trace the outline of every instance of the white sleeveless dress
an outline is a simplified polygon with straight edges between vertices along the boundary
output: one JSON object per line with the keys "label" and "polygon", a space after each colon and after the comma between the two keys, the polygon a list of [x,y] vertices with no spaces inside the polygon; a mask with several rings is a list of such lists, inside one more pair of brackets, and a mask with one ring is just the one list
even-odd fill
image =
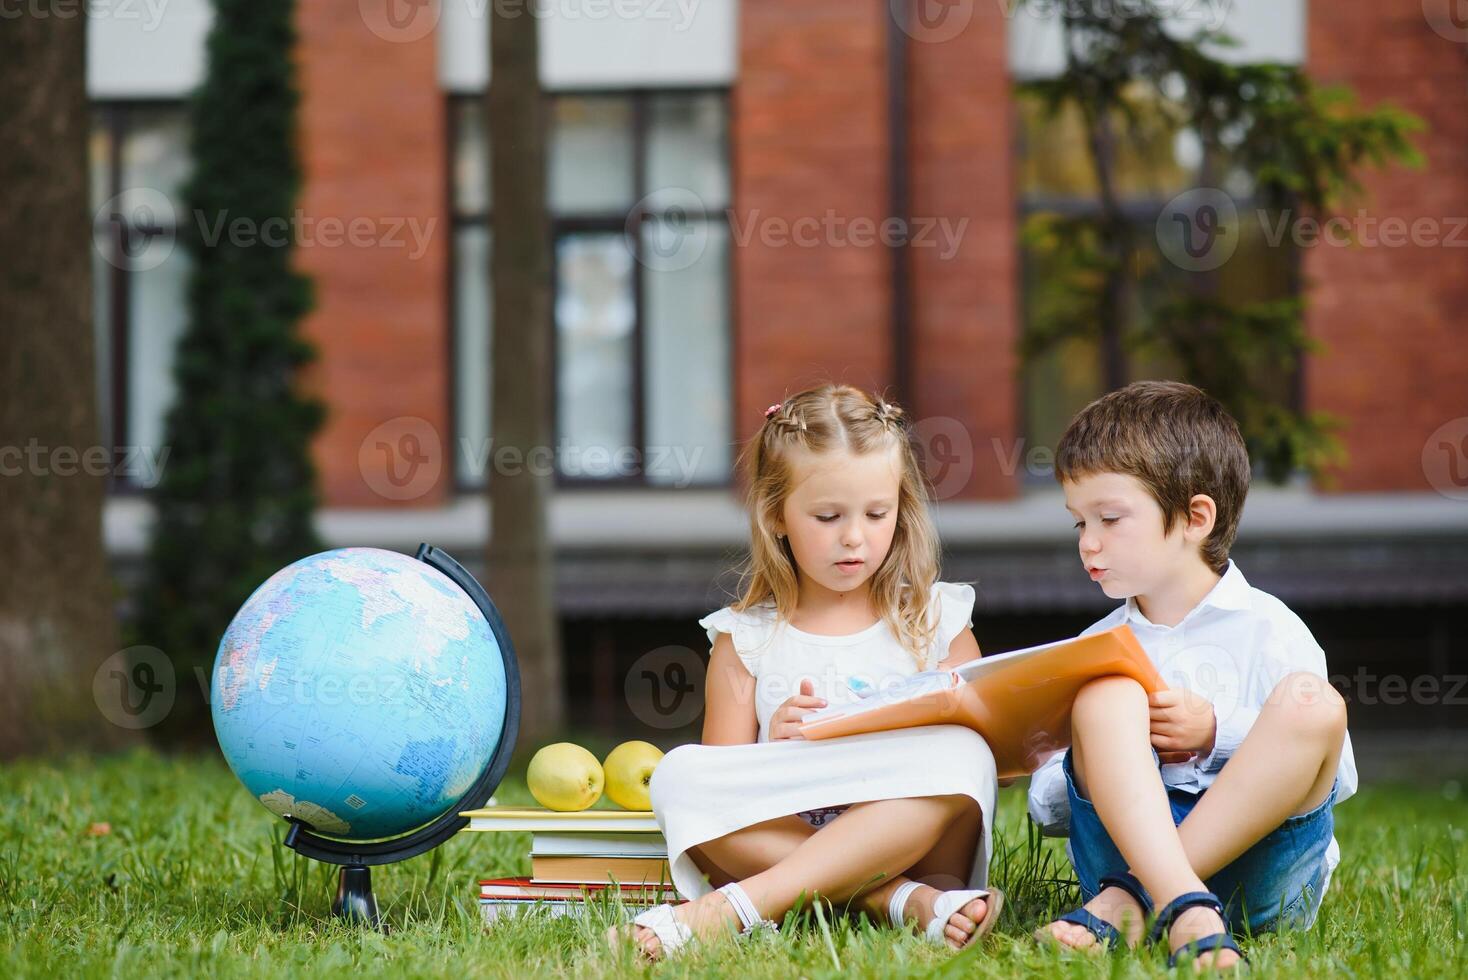
{"label": "white sleeveless dress", "polygon": [[937,635],[921,666],[882,620],[852,635],[828,636],[807,633],[779,620],[771,603],[738,613],[727,606],[701,619],[712,644],[720,632],[730,633],[736,652],[755,679],[755,708],[760,727],[757,743],[727,746],[683,745],[666,754],[655,771],[650,785],[653,810],[667,841],[673,880],[681,895],[692,900],[711,889],[688,849],[754,824],[794,813],[821,827],[851,804],[873,800],[963,794],[975,799],[983,813],[982,844],[976,849],[966,888],[986,887],[997,783],[994,759],[983,737],[963,726],[941,725],[815,741],[795,740],[767,741],[770,718],[779,705],[799,690],[801,679],[812,679],[815,694],[833,705],[858,700],[849,680],[878,689],[921,670],[933,669],[946,655],[953,638],[970,624],[975,592],[970,585],[938,582],[932,588],[932,608],[937,609]]}

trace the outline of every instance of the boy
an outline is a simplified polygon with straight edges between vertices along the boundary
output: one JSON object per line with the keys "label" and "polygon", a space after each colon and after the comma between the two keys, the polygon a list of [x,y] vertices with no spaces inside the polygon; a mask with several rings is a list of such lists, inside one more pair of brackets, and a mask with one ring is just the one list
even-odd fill
{"label": "boy", "polygon": [[1218,403],[1195,387],[1177,383],[1139,382],[1102,397],[1078,413],[1057,446],[1057,475],[1076,526],[1082,563],[1108,596],[1126,603],[1086,632],[1128,624],[1172,689],[1149,696],[1130,678],[1103,678],[1083,688],[1072,709],[1072,748],[1043,764],[1031,779],[1029,813],[1051,835],[1065,835],[1086,905],[1037,931],[1036,938],[1090,951],[1140,941],[1145,917],[1156,914],[1153,939],[1167,938],[1173,962],[1186,950],[1198,958],[1194,966],[1232,967],[1242,956],[1229,934],[1312,924],[1340,851],[1333,837],[1332,807],[1355,792],[1357,780],[1342,697],[1327,683],[1325,657],[1306,626],[1280,600],[1250,586],[1228,556],[1248,488],[1251,464],[1237,424]]}

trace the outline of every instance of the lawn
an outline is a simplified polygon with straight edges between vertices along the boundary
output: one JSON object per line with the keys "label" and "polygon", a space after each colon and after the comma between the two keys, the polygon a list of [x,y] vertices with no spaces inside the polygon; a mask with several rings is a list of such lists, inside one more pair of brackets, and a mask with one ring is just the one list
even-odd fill
{"label": "lawn", "polygon": [[[0,904],[4,974],[19,977],[292,975],[324,978],[343,968],[365,976],[596,976],[646,973],[626,954],[609,954],[593,924],[540,920],[487,930],[480,925],[472,882],[486,873],[526,873],[528,835],[463,834],[432,854],[374,872],[377,897],[392,930],[387,936],[342,926],[328,916],[336,873],[281,848],[282,826],[242,790],[221,761],[169,758],[141,751],[109,759],[19,763],[0,768],[4,806],[0,836]],[[1336,812],[1345,857],[1326,899],[1320,924],[1309,934],[1265,937],[1245,945],[1260,976],[1468,976],[1468,815],[1456,781],[1433,787],[1371,786]],[[721,942],[652,971],[663,976],[1158,975],[1166,973],[1160,951],[1122,954],[1103,962],[1041,950],[1027,938],[1032,927],[1074,896],[1061,851],[1051,841],[1037,846],[1027,836],[1021,787],[1002,791],[996,879],[1012,896],[996,935],[983,947],[955,956],[888,929],[809,908],[788,921],[782,935],[741,946]],[[501,787],[501,802],[529,802],[518,778]]]}

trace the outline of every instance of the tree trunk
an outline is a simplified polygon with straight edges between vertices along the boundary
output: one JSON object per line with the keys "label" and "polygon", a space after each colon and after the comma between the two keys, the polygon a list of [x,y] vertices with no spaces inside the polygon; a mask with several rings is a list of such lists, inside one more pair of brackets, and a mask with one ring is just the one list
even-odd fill
{"label": "tree trunk", "polygon": [[526,465],[490,468],[488,483],[492,515],[487,557],[487,586],[508,627],[519,659],[523,692],[522,736],[531,741],[558,730],[563,720],[562,662],[553,591],[554,557],[548,534],[547,510],[554,477],[545,464],[552,449],[549,233],[545,202],[545,126],[539,78],[537,16],[491,4],[491,83],[487,98],[489,143],[491,148],[491,211],[494,231],[490,272],[493,291],[491,442],[497,455],[503,446],[518,449]]}
{"label": "tree trunk", "polygon": [[1121,206],[1115,187],[1116,140],[1112,129],[1111,104],[1102,91],[1101,83],[1085,71],[1075,54],[1080,43],[1077,16],[1068,13],[1061,16],[1068,70],[1076,76],[1079,89],[1077,100],[1084,123],[1100,204],[1100,250],[1107,262],[1099,307],[1098,337],[1103,388],[1106,392],[1118,389],[1127,383],[1127,367],[1122,338],[1130,312],[1133,251],[1131,227]]}
{"label": "tree trunk", "polygon": [[0,32],[0,178],[6,205],[0,209],[0,506],[0,536],[6,555],[0,566],[0,758],[56,749],[114,746],[129,740],[127,730],[110,723],[93,695],[93,673],[117,649],[113,587],[106,567],[101,518],[111,451],[100,448],[91,305],[91,220],[87,179],[88,109],[85,91],[85,18],[23,16],[8,20]]}

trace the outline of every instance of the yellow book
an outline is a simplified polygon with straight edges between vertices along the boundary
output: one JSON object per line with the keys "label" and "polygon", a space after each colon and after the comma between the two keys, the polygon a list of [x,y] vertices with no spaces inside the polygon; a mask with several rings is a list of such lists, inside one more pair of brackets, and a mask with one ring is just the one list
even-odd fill
{"label": "yellow book", "polygon": [[565,856],[532,856],[532,881],[536,883],[581,883],[596,884],[614,880],[622,884],[657,884],[672,885],[667,858],[604,858]]}

